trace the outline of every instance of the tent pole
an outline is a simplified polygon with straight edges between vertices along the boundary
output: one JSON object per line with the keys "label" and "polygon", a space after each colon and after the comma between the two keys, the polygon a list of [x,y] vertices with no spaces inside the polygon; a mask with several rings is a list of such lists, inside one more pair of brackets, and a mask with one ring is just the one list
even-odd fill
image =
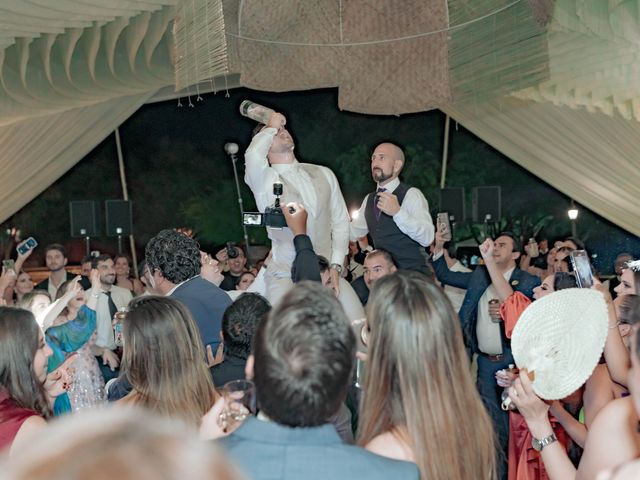
{"label": "tent pole", "polygon": [[448,156],[449,133],[450,127],[450,117],[447,113],[445,123],[445,127],[443,143],[443,150],[442,163],[440,185],[441,190],[445,187],[446,179],[446,175]]}
{"label": "tent pole", "polygon": [[[128,189],[125,171],[119,131],[119,127],[116,127],[115,132],[115,136],[118,159],[120,177],[124,201],[129,201]],[[130,248],[133,266],[132,264],[135,277],[139,277],[137,257],[135,247],[134,236],[132,232],[129,236]]]}

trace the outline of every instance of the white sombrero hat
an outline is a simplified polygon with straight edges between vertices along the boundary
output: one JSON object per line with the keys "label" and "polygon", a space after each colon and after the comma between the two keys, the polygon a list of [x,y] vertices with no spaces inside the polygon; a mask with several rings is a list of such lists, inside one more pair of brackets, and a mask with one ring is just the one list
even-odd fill
{"label": "white sombrero hat", "polygon": [[571,288],[559,291],[544,297],[532,303],[523,313],[514,328],[511,343],[514,360],[519,368],[534,372],[533,389],[540,398],[548,400],[561,399],[576,391],[589,377],[597,365],[603,350],[608,332],[608,315],[606,303],[601,293],[595,290]]}

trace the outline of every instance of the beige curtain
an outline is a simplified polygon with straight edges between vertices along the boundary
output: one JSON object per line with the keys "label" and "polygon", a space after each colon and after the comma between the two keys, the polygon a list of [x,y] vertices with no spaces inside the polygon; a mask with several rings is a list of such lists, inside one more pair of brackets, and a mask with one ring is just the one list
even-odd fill
{"label": "beige curtain", "polygon": [[0,222],[5,220],[33,199],[65,173],[141,106],[154,92],[139,95],[122,97],[99,104],[26,120],[0,128],[0,218]]}
{"label": "beige curtain", "polygon": [[[442,109],[448,114],[478,136],[540,178],[595,212],[634,234],[640,235],[640,163],[638,156],[640,141],[640,123],[634,120],[626,120],[616,113],[609,116],[599,113],[591,113],[583,109],[572,109],[545,103],[528,102],[511,98],[491,102],[463,105],[453,105]],[[477,168],[482,168],[481,159]]]}

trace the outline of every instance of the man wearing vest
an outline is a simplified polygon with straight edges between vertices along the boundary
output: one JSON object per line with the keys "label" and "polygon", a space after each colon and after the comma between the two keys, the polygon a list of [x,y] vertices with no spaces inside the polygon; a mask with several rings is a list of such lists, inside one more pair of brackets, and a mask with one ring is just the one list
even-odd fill
{"label": "man wearing vest", "polygon": [[383,249],[391,253],[399,268],[419,271],[430,275],[425,249],[434,239],[434,226],[430,215],[428,203],[422,192],[401,182],[398,177],[404,165],[404,153],[399,147],[391,143],[382,143],[376,147],[371,158],[371,169],[373,178],[377,183],[377,191],[366,196],[356,217],[351,223],[350,236],[353,241],[370,233],[375,249]]}

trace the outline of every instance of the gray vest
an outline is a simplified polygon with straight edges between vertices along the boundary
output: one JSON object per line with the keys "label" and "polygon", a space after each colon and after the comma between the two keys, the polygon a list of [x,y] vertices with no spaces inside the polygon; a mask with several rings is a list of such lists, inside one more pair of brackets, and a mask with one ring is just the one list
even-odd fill
{"label": "gray vest", "polygon": [[[373,208],[376,197],[376,191],[368,196],[365,212],[365,217],[368,229],[373,241],[375,248],[380,248],[389,251],[395,260],[399,268],[403,269],[416,270],[425,273],[425,269],[428,262],[425,250],[419,243],[413,240],[399,229],[391,216],[390,216],[381,211],[378,219]],[[401,206],[410,187],[401,182],[398,187],[392,192],[397,198]]]}

